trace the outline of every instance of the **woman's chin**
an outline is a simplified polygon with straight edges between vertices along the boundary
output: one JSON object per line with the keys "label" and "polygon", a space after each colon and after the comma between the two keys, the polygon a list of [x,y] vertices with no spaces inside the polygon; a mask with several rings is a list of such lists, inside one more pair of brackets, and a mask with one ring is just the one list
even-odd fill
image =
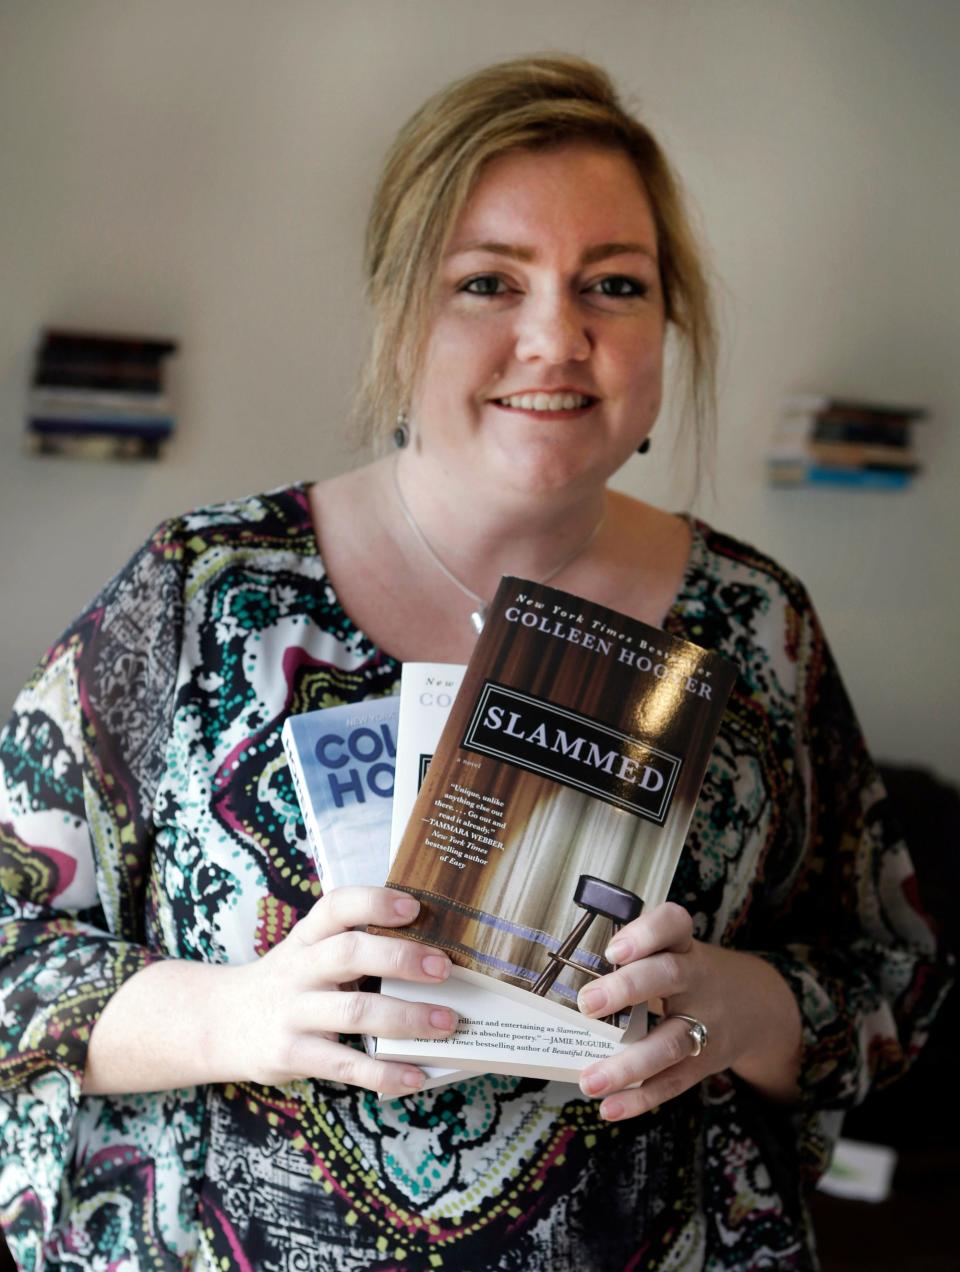
{"label": "woman's chin", "polygon": [[504,487],[526,497],[544,497],[565,492],[571,493],[604,487],[611,473],[597,465],[596,454],[573,454],[555,449],[530,451],[525,448],[498,456],[497,472]]}

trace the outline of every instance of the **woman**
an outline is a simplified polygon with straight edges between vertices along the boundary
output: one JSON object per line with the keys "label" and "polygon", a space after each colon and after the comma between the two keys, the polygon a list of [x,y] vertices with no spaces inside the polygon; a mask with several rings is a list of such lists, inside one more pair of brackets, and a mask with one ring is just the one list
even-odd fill
{"label": "woman", "polygon": [[[671,326],[687,344],[695,415],[705,419],[713,345],[706,286],[673,177],[653,137],[623,110],[604,74],[577,58],[531,58],[491,68],[438,93],[404,128],[389,155],[368,228],[368,265],[377,329],[363,396],[368,421],[397,437],[395,454],[344,476],[194,513],[165,524],[51,652],[20,698],[2,745],[4,1148],[0,1212],[22,1266],[286,1268],[813,1268],[799,1179],[820,1169],[841,1109],[902,1068],[935,997],[929,931],[910,903],[910,863],[885,824],[885,803],[812,609],[800,585],[770,559],[697,523],[606,490],[609,477],[648,441],[660,406],[664,335]],[[583,1008],[601,1016],[626,1004],[661,998],[665,1017],[644,1040],[587,1069],[576,1087],[488,1076],[419,1095],[420,1071],[370,1059],[344,1035],[445,1036],[456,1024],[450,1013],[352,990],[359,977],[389,973],[430,984],[449,974],[445,955],[361,929],[410,921],[416,901],[387,889],[345,889],[318,900],[278,736],[287,713],[395,691],[403,659],[466,661],[476,634],[472,619],[505,572],[545,580],[717,649],[738,661],[741,677],[723,725],[670,902],[622,930],[615,971],[592,987]]]}

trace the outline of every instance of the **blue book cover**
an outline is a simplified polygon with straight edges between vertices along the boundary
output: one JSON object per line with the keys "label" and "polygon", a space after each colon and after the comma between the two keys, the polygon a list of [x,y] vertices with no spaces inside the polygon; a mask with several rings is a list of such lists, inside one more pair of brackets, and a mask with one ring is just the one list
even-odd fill
{"label": "blue book cover", "polygon": [[345,884],[383,886],[387,875],[396,760],[396,745],[399,697],[388,697],[322,709],[293,716],[285,722],[282,736],[320,881],[324,892]]}

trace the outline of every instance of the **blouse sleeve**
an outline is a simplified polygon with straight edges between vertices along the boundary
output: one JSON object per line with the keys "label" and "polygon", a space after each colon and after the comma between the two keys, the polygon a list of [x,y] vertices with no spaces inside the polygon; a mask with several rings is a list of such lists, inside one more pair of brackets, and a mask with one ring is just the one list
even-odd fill
{"label": "blouse sleeve", "polygon": [[771,871],[767,901],[767,948],[758,952],[780,970],[796,996],[802,1016],[801,1103],[798,1115],[801,1169],[812,1179],[826,1168],[844,1110],[903,1073],[921,1047],[948,982],[945,956],[938,959],[936,938],[919,902],[913,867],[882,784],[868,754],[851,705],[811,603],[806,597],[790,635],[797,672],[793,755],[788,761],[791,816],[781,847],[789,869]]}
{"label": "blouse sleeve", "polygon": [[161,527],[50,651],[16,701],[10,721],[0,736],[0,1218],[25,1267],[56,1222],[58,1196],[69,1159],[88,1041],[95,1020],[119,985],[155,958],[145,944],[145,912],[152,839],[152,810],[171,719],[182,628],[181,550],[172,527]]}

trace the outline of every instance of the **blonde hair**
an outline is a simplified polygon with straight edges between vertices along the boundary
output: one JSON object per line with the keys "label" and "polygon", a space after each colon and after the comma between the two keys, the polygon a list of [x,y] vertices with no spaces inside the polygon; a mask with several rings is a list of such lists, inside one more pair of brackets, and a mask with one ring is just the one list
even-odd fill
{"label": "blonde hair", "polygon": [[429,98],[401,129],[388,153],[372,204],[365,239],[365,267],[375,323],[372,344],[362,375],[356,408],[363,437],[369,443],[392,428],[399,411],[408,407],[429,334],[432,299],[439,265],[455,224],[484,165],[497,156],[520,149],[536,150],[582,139],[620,149],[634,162],[649,198],[658,234],[659,266],[667,320],[681,336],[681,374],[685,383],[687,411],[695,433],[698,476],[714,433],[716,336],[706,271],[677,180],[664,153],[648,129],[625,110],[607,73],[591,63],[573,55],[537,55],[501,62],[456,81]]}

